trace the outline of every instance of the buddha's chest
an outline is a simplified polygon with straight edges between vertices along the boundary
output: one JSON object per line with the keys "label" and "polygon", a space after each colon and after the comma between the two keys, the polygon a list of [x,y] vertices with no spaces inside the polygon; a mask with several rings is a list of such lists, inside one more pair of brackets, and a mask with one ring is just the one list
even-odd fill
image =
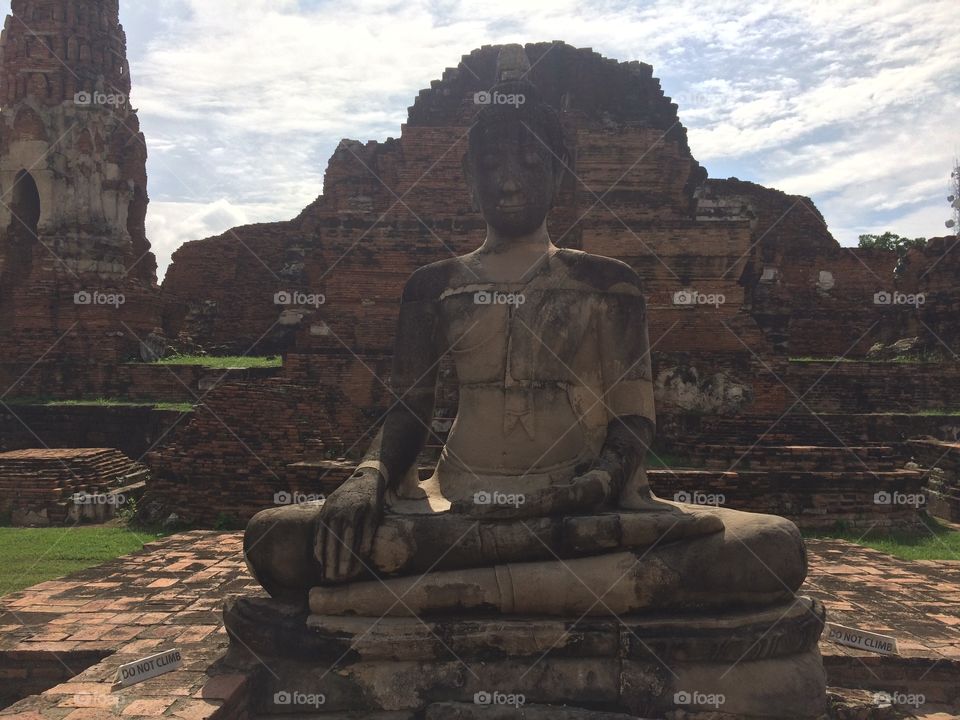
{"label": "buddha's chest", "polygon": [[562,289],[498,288],[482,284],[449,292],[441,300],[444,351],[452,354],[461,383],[496,382],[576,382],[577,378],[596,367],[599,325],[602,319],[605,302],[602,295]]}

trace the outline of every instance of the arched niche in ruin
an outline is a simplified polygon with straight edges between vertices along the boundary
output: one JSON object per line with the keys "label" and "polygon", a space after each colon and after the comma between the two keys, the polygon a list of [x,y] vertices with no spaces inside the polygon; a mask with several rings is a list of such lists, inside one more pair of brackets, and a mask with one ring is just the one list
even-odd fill
{"label": "arched niche in ruin", "polygon": [[13,140],[48,140],[45,126],[42,119],[32,108],[24,107],[17,114],[14,120],[13,131]]}
{"label": "arched niche in ruin", "polygon": [[94,148],[94,144],[88,128],[81,128],[76,136],[75,147],[81,154],[92,155]]}
{"label": "arched niche in ruin", "polygon": [[139,239],[145,238],[145,219],[147,211],[148,199],[146,193],[139,184],[134,184],[133,190],[128,207],[127,218],[127,229],[130,236],[135,243]]}
{"label": "arched niche in ruin", "polygon": [[26,170],[20,170],[17,174],[10,194],[11,198],[10,206],[11,218],[5,233],[6,258],[4,264],[4,285],[8,282],[17,282],[28,277],[32,266],[34,248],[37,243],[38,226],[41,215],[41,200],[37,185],[32,175]]}
{"label": "arched niche in ruin", "polygon": [[19,19],[24,22],[27,23],[33,22],[34,18],[34,9],[32,3],[27,2],[21,7],[19,11],[14,10],[14,12]]}
{"label": "arched niche in ruin", "polygon": [[30,95],[40,100],[45,100],[49,97],[50,91],[48,79],[44,73],[35,72],[31,74],[29,84]]}

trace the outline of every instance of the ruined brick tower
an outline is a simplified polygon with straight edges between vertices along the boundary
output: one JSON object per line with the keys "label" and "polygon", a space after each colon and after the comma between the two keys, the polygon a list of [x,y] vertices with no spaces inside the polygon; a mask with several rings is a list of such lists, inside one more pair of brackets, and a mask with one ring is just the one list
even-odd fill
{"label": "ruined brick tower", "polygon": [[146,147],[135,110],[129,105],[131,85],[124,32],[119,22],[119,0],[14,0],[0,39],[0,355],[7,372],[11,363],[36,361],[40,356],[79,363],[114,363],[137,356],[140,341],[160,324],[156,291],[156,262],[144,233],[147,204]]}

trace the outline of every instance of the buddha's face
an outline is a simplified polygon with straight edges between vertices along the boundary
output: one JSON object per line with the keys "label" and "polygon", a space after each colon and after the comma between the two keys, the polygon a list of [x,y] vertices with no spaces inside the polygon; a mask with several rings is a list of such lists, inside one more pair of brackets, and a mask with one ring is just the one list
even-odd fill
{"label": "buddha's face", "polygon": [[476,202],[486,222],[504,236],[519,236],[533,232],[542,225],[552,205],[557,185],[556,159],[544,142],[534,135],[535,129],[519,121],[495,123],[481,130],[467,158],[467,176]]}

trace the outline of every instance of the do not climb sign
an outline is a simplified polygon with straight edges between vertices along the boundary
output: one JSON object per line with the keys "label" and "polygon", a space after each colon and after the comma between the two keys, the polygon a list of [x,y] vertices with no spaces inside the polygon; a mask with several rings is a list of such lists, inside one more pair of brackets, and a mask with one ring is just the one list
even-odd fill
{"label": "do not climb sign", "polygon": [[114,681],[115,687],[126,687],[150,678],[155,677],[179,668],[182,663],[181,651],[177,649],[171,649],[140,660],[121,665],[118,669]]}

